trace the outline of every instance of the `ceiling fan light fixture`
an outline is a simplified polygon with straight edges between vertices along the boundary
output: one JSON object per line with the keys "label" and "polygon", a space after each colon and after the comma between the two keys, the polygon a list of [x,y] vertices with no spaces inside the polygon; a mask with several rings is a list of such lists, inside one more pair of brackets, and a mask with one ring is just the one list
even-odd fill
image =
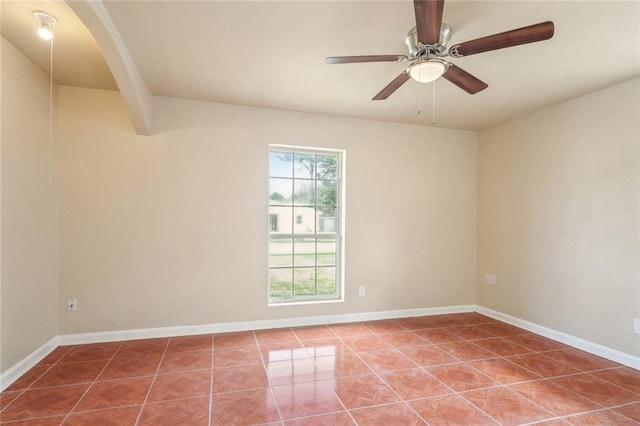
{"label": "ceiling fan light fixture", "polygon": [[421,60],[413,63],[408,69],[409,76],[415,80],[422,83],[426,83],[434,81],[443,75],[446,71],[448,67],[448,63],[438,59],[429,59],[425,60]]}
{"label": "ceiling fan light fixture", "polygon": [[45,40],[51,40],[53,37],[53,33],[52,28],[53,24],[57,23],[58,19],[54,16],[46,12],[37,10],[33,12],[33,16],[40,22],[40,26],[37,31],[38,35]]}

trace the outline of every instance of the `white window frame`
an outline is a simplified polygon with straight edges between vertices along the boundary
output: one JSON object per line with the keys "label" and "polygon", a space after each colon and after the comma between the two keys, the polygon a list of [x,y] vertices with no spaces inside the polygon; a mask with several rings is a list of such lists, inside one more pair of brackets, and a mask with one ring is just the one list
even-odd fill
{"label": "white window frame", "polygon": [[[273,268],[269,265],[270,249],[270,239],[279,238],[326,238],[327,233],[314,233],[298,234],[293,232],[296,221],[296,214],[292,213],[292,232],[288,234],[271,234],[271,201],[269,197],[270,189],[267,190],[267,205],[269,212],[268,216],[267,255],[268,268],[267,273],[267,298],[268,306],[281,306],[303,304],[344,302],[345,286],[345,258],[344,254],[345,240],[345,220],[346,154],[346,150],[304,146],[276,144],[269,144],[268,159],[273,151],[284,150],[290,150],[301,153],[318,154],[324,153],[337,155],[338,159],[336,170],[337,174],[336,197],[336,229],[335,233],[336,251],[336,294],[330,295],[292,295],[288,297],[269,297],[269,273]],[[271,179],[271,165],[269,159],[269,183]],[[292,265],[291,269],[295,270],[296,266]],[[295,175],[291,178],[295,181]],[[314,268],[318,268],[317,262]]]}

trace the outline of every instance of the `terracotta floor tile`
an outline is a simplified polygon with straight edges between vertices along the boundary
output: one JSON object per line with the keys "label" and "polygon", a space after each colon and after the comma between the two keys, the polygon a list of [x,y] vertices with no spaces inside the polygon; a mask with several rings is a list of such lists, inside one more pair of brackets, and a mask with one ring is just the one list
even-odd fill
{"label": "terracotta floor tile", "polygon": [[166,351],[168,353],[181,352],[205,350],[211,350],[213,346],[213,335],[209,334],[199,335],[179,337],[173,337],[169,339]]}
{"label": "terracotta floor tile", "polygon": [[235,332],[223,333],[215,334],[213,338],[214,342],[214,349],[234,347],[241,346],[256,346],[256,341],[254,335],[252,331],[247,331],[245,332]]}
{"label": "terracotta floor tile", "polygon": [[476,426],[487,425],[497,425],[497,423],[462,398],[454,394],[449,395],[411,401],[410,404],[415,411],[430,425],[472,425]]}
{"label": "terracotta floor tile", "polygon": [[264,368],[262,364],[254,364],[235,367],[213,368],[213,393],[220,393],[260,388],[268,386],[268,380]]}
{"label": "terracotta floor tile", "polygon": [[418,368],[413,370],[405,370],[383,374],[382,377],[391,388],[404,400],[410,400],[446,394],[452,391],[445,386],[422,368]]}
{"label": "terracotta floor tile", "polygon": [[37,364],[40,366],[47,366],[52,365],[56,363],[70,351],[74,346],[60,346],[55,349],[42,360]]}
{"label": "terracotta floor tile", "polygon": [[378,334],[382,339],[392,346],[398,348],[403,347],[407,347],[423,345],[429,343],[417,335],[409,331],[401,331],[403,332],[386,333]]}
{"label": "terracotta floor tile", "polygon": [[438,347],[434,345],[424,345],[405,348],[399,348],[400,353],[401,352],[418,365],[422,367],[432,366],[459,362],[459,360]]}
{"label": "terracotta floor tile", "polygon": [[197,370],[206,369],[210,369],[212,365],[212,350],[199,350],[201,351],[179,352],[166,353],[160,365],[159,373],[161,374],[173,372]]}
{"label": "terracotta floor tile", "polygon": [[414,330],[432,328],[436,327],[434,323],[432,317],[424,316],[426,317],[411,317],[407,318],[393,319],[394,322],[408,330]]}
{"label": "terracotta floor tile", "polygon": [[495,337],[494,335],[475,326],[471,325],[460,326],[447,328],[447,331],[467,340],[475,340]]}
{"label": "terracotta floor tile", "polygon": [[602,426],[606,425],[627,426],[637,426],[636,422],[613,411],[609,410],[603,410],[567,417],[564,419],[573,425],[585,425]]}
{"label": "terracotta floor tile", "polygon": [[590,371],[608,368],[616,367],[619,365],[600,357],[573,348],[568,349],[545,352],[544,355],[565,364],[583,371]]}
{"label": "terracotta floor tile", "polygon": [[445,328],[452,327],[460,326],[466,324],[459,319],[455,314],[445,314],[443,315],[438,315],[432,316],[432,323],[437,326]]}
{"label": "terracotta floor tile", "polygon": [[274,386],[316,380],[325,380],[340,377],[374,374],[372,370],[354,354],[347,354],[345,355],[331,356],[280,361],[268,363],[266,368],[270,383]]}
{"label": "terracotta floor tile", "polygon": [[[0,411],[4,408],[22,393],[22,391],[5,391],[1,393],[0,394]],[[0,416],[0,420],[1,422],[1,418]]]}
{"label": "terracotta floor tile", "polygon": [[616,385],[589,374],[582,374],[557,378],[551,380],[605,407],[610,407],[634,402],[638,400],[638,395],[628,391]]}
{"label": "terracotta floor tile", "polygon": [[69,415],[63,424],[65,426],[80,426],[89,425],[112,426],[134,426],[141,410],[141,406],[134,406],[132,407],[125,407],[110,409],[97,410],[78,413],[73,413]]}
{"label": "terracotta floor tile", "polygon": [[349,346],[354,352],[364,352],[388,349],[391,349],[392,346],[380,337],[377,335],[362,335],[358,336],[348,336],[342,338],[343,342]]}
{"label": "terracotta floor tile", "polygon": [[255,346],[240,346],[238,347],[232,347],[227,349],[221,348],[216,348],[213,352],[213,367],[227,367],[248,364],[253,364],[261,362],[260,354],[258,350]]}
{"label": "terracotta floor tile", "polygon": [[637,402],[626,405],[614,408],[612,410],[629,418],[639,423],[640,423],[640,402]]}
{"label": "terracotta floor tile", "polygon": [[261,388],[252,390],[221,394],[217,394],[213,396],[212,416],[212,424],[221,426],[245,424],[259,424],[278,421],[280,420],[274,396],[270,388]]}
{"label": "terracotta floor tile", "polygon": [[289,342],[282,342],[264,343],[259,345],[259,351],[265,363],[284,360],[307,358],[311,357],[311,355],[299,341],[291,341]]}
{"label": "terracotta floor tile", "polygon": [[341,411],[343,408],[333,389],[333,385],[332,381],[316,381],[280,386],[274,386],[273,390],[278,407],[283,420]]}
{"label": "terracotta floor tile", "polygon": [[329,339],[318,339],[303,341],[302,343],[305,348],[307,353],[312,357],[327,356],[332,356],[346,354],[353,354],[352,350],[338,338],[331,338]]}
{"label": "terracotta floor tile", "polygon": [[425,422],[411,409],[404,403],[377,406],[359,409],[351,410],[351,414],[359,425],[394,425],[412,426],[425,425]]}
{"label": "terracotta floor tile", "polygon": [[470,362],[469,365],[477,369],[498,382],[504,384],[508,384],[539,379],[540,379],[540,376],[515,364],[514,364],[503,358],[492,358],[494,359],[489,359]]}
{"label": "terracotta floor tile", "polygon": [[512,336],[523,334],[531,334],[525,330],[505,323],[499,322],[494,322],[492,323],[478,325],[478,329],[479,328],[492,334],[499,337]]}
{"label": "terracotta floor tile", "polygon": [[294,332],[289,328],[282,328],[280,329],[275,329],[259,330],[255,331],[256,338],[259,345],[286,342],[299,342]]}
{"label": "terracotta floor tile", "polygon": [[285,421],[283,425],[290,426],[350,426],[355,425],[351,417],[347,412],[342,411],[340,412],[332,413],[315,416],[307,417]]}
{"label": "terracotta floor tile", "polygon": [[33,383],[41,377],[52,365],[42,365],[38,364],[24,374],[17,380],[4,390],[7,391],[13,391],[22,390],[27,388]]}
{"label": "terracotta floor tile", "polygon": [[393,392],[391,388],[376,376],[360,376],[356,377],[341,378],[335,380],[335,391],[338,396],[346,408],[350,409],[399,402],[398,396]]}
{"label": "terracotta floor tile", "polygon": [[168,344],[169,340],[168,338],[158,338],[156,339],[145,339],[128,341],[124,342],[122,346],[115,355],[115,358],[144,356],[161,355],[164,353]]}
{"label": "terracotta floor tile", "polygon": [[450,364],[426,368],[427,371],[453,390],[458,392],[498,385],[497,382],[479,371],[464,363]]}
{"label": "terracotta floor tile", "polygon": [[8,423],[6,425],[15,426],[57,426],[61,424],[64,420],[66,416],[54,416],[50,417],[40,418],[14,422]]}
{"label": "terracotta floor tile", "polygon": [[617,385],[635,393],[640,395],[640,371],[627,367],[617,367],[611,369],[599,371],[595,371],[591,373],[593,375],[609,382]]}
{"label": "terracotta floor tile", "polygon": [[89,385],[85,384],[81,384],[28,390],[26,390],[9,405],[2,412],[1,418],[3,422],[49,416],[64,415],[68,414],[85,392]]}
{"label": "terracotta floor tile", "polygon": [[361,335],[368,335],[373,334],[372,331],[360,323],[347,323],[343,324],[332,324],[328,326],[337,336],[342,337]]}
{"label": "terracotta floor tile", "polygon": [[438,328],[431,328],[433,329],[416,330],[412,331],[428,343],[436,344],[449,342],[460,341],[464,339],[444,329]]}
{"label": "terracotta floor tile", "polygon": [[88,362],[84,362],[69,364],[58,364],[54,365],[36,381],[32,384],[31,388],[35,388],[93,382],[107,364],[108,361],[104,360],[102,361]]}
{"label": "terracotta floor tile", "polygon": [[453,356],[463,361],[469,361],[483,359],[494,358],[498,356],[496,354],[469,341],[461,341],[457,342],[437,344],[437,346]]}
{"label": "terracotta floor tile", "polygon": [[139,425],[151,425],[155,426],[162,425],[172,425],[206,426],[209,422],[209,397],[204,397],[191,399],[166,401],[155,403],[145,404],[140,417]]}
{"label": "terracotta floor tile", "polygon": [[508,388],[502,386],[498,387],[477,390],[461,394],[462,397],[502,424],[519,424],[530,423],[556,417],[552,414]]}
{"label": "terracotta floor tile", "polygon": [[477,340],[474,343],[498,355],[502,356],[519,355],[517,354],[531,353],[532,351],[525,347],[516,344],[506,339],[500,338],[494,338],[490,339]]}
{"label": "terracotta floor tile", "polygon": [[334,338],[337,336],[332,332],[330,328],[325,325],[320,325],[318,326],[299,327],[291,329],[295,335],[300,341],[321,339],[330,338]]}
{"label": "terracotta floor tile", "polygon": [[538,335],[532,334],[525,334],[523,335],[519,335],[507,337],[507,340],[537,352],[540,352],[554,350],[565,349],[570,348],[566,345],[547,338]]}
{"label": "terracotta floor tile", "polygon": [[75,346],[58,361],[60,363],[73,363],[89,361],[110,360],[122,345],[121,341],[114,343],[102,343],[82,345]]}
{"label": "terracotta floor tile", "polygon": [[111,408],[134,405],[139,405],[143,403],[152,381],[152,377],[144,377],[140,378],[136,378],[98,382],[94,383],[80,401],[74,411],[78,412],[106,408]]}
{"label": "terracotta floor tile", "polygon": [[385,350],[360,353],[359,355],[364,362],[372,369],[380,373],[399,370],[416,368],[418,366],[414,362],[402,353],[394,349]]}
{"label": "terracotta floor tile", "polygon": [[148,376],[153,376],[157,371],[160,364],[161,357],[160,353],[159,355],[116,358],[112,359],[97,379],[99,381]]}
{"label": "terracotta floor tile", "polygon": [[148,402],[153,402],[198,397],[210,394],[211,384],[211,370],[198,370],[196,371],[182,372],[157,375],[153,383],[147,399]]}
{"label": "terracotta floor tile", "polygon": [[557,416],[563,416],[596,410],[600,407],[595,403],[549,380],[540,380],[531,382],[517,384],[509,386],[510,389],[515,391],[530,400],[536,403]]}
{"label": "terracotta floor tile", "polygon": [[392,320],[380,320],[376,321],[370,321],[362,323],[364,326],[373,332],[378,334],[405,331],[405,328],[398,324]]}
{"label": "terracotta floor tile", "polygon": [[498,322],[498,321],[485,315],[481,314],[477,312],[469,312],[471,313],[456,314],[456,318],[462,322],[466,324],[475,325],[490,323],[494,322]]}
{"label": "terracotta floor tile", "polygon": [[550,358],[541,353],[530,353],[521,355],[509,356],[507,359],[512,362],[517,364],[543,377],[548,378],[579,373],[580,371],[570,366]]}

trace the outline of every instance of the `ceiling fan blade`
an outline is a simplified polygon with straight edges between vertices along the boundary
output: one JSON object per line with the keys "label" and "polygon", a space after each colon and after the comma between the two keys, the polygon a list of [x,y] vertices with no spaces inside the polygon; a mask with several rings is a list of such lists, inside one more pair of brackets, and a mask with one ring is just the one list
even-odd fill
{"label": "ceiling fan blade", "polygon": [[405,71],[399,75],[393,80],[384,88],[376,95],[371,100],[383,100],[388,98],[392,94],[403,84],[410,78],[410,75]]}
{"label": "ceiling fan blade", "polygon": [[554,23],[549,21],[488,36],[469,41],[452,46],[449,50],[449,54],[453,57],[462,57],[493,50],[546,40],[551,38],[554,34]]}
{"label": "ceiling fan blade", "polygon": [[416,28],[419,42],[426,45],[433,45],[439,43],[441,29],[444,4],[444,0],[414,0],[414,7],[416,23]]}
{"label": "ceiling fan blade", "polygon": [[441,76],[470,94],[474,94],[486,89],[488,85],[472,75],[453,64],[449,64],[448,70]]}
{"label": "ceiling fan blade", "polygon": [[354,63],[377,62],[400,62],[408,60],[408,57],[404,55],[366,55],[362,56],[350,56],[328,57],[324,60],[326,64],[337,64]]}

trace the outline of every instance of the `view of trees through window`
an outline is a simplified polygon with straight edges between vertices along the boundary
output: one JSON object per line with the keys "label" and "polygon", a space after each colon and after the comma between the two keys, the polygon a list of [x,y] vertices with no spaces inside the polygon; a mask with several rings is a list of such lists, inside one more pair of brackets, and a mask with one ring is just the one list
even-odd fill
{"label": "view of trees through window", "polygon": [[269,162],[270,177],[269,188],[269,281],[268,293],[270,301],[282,301],[338,298],[340,294],[340,205],[340,152],[278,147],[271,147]]}

